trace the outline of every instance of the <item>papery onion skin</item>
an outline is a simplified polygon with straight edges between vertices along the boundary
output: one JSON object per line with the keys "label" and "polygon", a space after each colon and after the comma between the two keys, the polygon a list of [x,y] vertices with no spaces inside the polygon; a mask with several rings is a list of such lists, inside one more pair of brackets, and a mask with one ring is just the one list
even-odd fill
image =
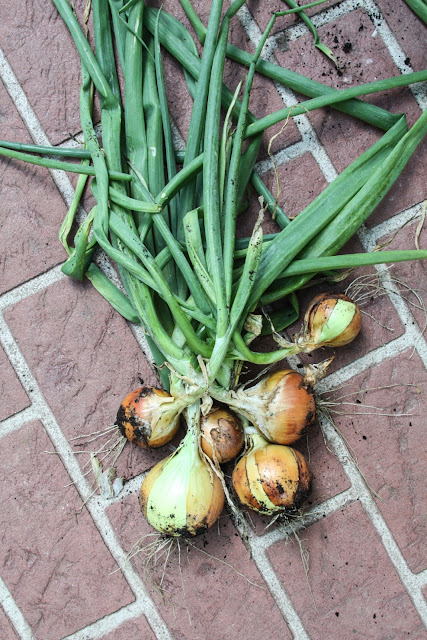
{"label": "papery onion skin", "polygon": [[240,500],[243,504],[260,513],[271,515],[287,510],[297,509],[311,492],[311,474],[307,462],[302,454],[290,447],[268,443],[262,436],[256,435],[255,440],[258,444],[242,457],[237,463],[232,475],[233,486]]}
{"label": "papery onion skin", "polygon": [[156,448],[162,446],[173,438],[178,430],[180,417],[180,408],[176,407],[174,403],[165,402],[165,399],[174,399],[171,395],[165,391],[154,387],[142,387],[133,391],[126,396],[121,404],[117,414],[116,423],[122,435],[135,444],[143,448]]}
{"label": "papery onion skin", "polygon": [[360,331],[362,322],[360,309],[350,298],[343,294],[329,293],[322,293],[315,297],[311,302],[305,314],[305,327],[302,342],[307,341],[310,350],[319,346],[341,347],[353,341]]}
{"label": "papery onion skin", "polygon": [[[284,445],[292,444],[300,438],[314,422],[316,410],[314,395],[307,387],[302,375],[290,369],[282,369],[271,374],[262,380],[256,385],[246,391],[246,396],[254,396],[265,400],[263,408],[254,409],[253,415],[248,416],[256,427],[272,442]],[[250,409],[250,402],[246,402],[246,407]]]}
{"label": "papery onion skin", "polygon": [[202,417],[200,425],[201,431],[201,447],[204,452],[210,459],[219,463],[223,464],[233,459],[239,453],[243,446],[244,442],[244,436],[242,424],[238,417],[229,410],[217,407],[213,407],[207,415]]}
{"label": "papery onion skin", "polygon": [[[225,496],[221,482],[214,472],[201,460],[190,468],[185,466],[185,461],[172,460],[177,453],[159,462],[150,470],[145,478],[140,491],[139,500],[141,509],[148,522],[161,533],[176,537],[193,537],[206,532],[217,520],[224,506]],[[174,466],[170,475],[171,483],[165,483],[162,474],[171,472],[168,468],[171,462]],[[153,500],[153,492],[157,493]],[[175,490],[178,496],[173,496]],[[158,491],[156,486],[160,482]]]}

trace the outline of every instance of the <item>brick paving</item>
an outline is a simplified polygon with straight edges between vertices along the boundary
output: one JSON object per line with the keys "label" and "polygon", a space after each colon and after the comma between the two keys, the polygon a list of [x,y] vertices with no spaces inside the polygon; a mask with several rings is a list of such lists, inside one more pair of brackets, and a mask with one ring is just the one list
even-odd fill
{"label": "brick paving", "polygon": [[[379,277],[390,294],[370,300],[361,336],[349,347],[338,352],[330,373],[317,387],[321,400],[335,402],[334,426],[327,416],[320,417],[307,442],[297,445],[310,458],[315,484],[301,520],[267,528],[268,518],[243,511],[240,522],[233,522],[225,510],[216,526],[191,546],[173,550],[164,580],[165,598],[152,586],[163,570],[148,575],[140,558],[125,561],[131,546],[151,530],[140,515],[136,495],[144,473],[165,454],[161,451],[147,452],[126,446],[117,471],[131,477],[120,496],[108,501],[94,494],[85,464],[88,458],[72,438],[113,424],[119,400],[142,379],[151,384],[155,379],[143,334],[116,314],[89,285],[70,282],[59,270],[65,254],[56,237],[72,195],[75,178],[1,159],[0,310],[0,454],[2,503],[0,509],[0,638],[7,640],[46,640],[164,640],[294,638],[298,640],[427,639],[427,590],[425,457],[427,446],[425,425],[427,345],[424,333],[425,316],[413,295],[397,296],[396,278],[412,284],[427,303],[425,264],[408,263],[357,271],[339,287],[368,272]],[[79,130],[78,108],[79,62],[66,30],[49,0],[5,4],[0,23],[0,115],[2,139],[69,145]],[[425,67],[425,28],[402,0],[333,0],[310,10],[321,37],[338,56],[341,74],[312,46],[312,35],[293,17],[277,22],[267,44],[265,57],[337,89]],[[378,130],[328,108],[296,118],[271,147],[283,186],[281,204],[289,214],[294,215],[379,136]],[[389,248],[411,248],[425,197],[426,142],[418,148],[403,175],[347,249],[372,251],[377,244],[390,240]],[[233,43],[253,50],[277,2],[250,0],[233,21]],[[411,124],[427,106],[426,84],[370,96],[370,101],[396,113],[405,112]],[[166,62],[166,78],[178,143],[186,137],[189,119],[187,90],[175,63]],[[251,103],[257,116],[297,102],[301,96],[259,78]],[[267,153],[267,134],[256,170],[273,186],[272,162]],[[167,0],[164,7],[189,25],[177,0]],[[227,65],[226,74],[232,88],[242,76],[242,69]],[[289,361],[292,366],[326,357],[322,353]],[[205,20],[208,13],[207,2],[193,3]],[[308,574],[304,573],[301,552],[309,557]],[[250,229],[250,214],[239,230]],[[274,223],[266,222],[265,231],[274,231]],[[81,13],[84,1],[75,4]]]}

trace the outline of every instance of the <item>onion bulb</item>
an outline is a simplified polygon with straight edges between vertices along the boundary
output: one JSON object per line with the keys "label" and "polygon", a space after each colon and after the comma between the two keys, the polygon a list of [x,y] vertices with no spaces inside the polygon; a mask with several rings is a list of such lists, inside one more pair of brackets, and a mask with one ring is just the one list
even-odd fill
{"label": "onion bulb", "polygon": [[361,312],[357,305],[344,294],[322,293],[312,300],[305,314],[304,327],[301,335],[298,339],[298,343],[304,347],[303,351],[309,352],[317,348],[326,346],[337,347],[349,344],[358,334],[361,328]]}
{"label": "onion bulb", "polygon": [[243,504],[260,513],[271,515],[287,510],[298,508],[309,494],[311,487],[311,476],[309,468],[303,455],[293,448],[267,442],[264,437],[257,433],[247,434],[250,441],[249,450],[240,459],[236,465],[232,475],[232,483],[239,499]]}
{"label": "onion bulb", "polygon": [[307,428],[314,423],[316,409],[314,397],[302,375],[290,369],[283,369],[275,372],[265,377],[256,385],[246,390],[238,390],[231,401],[236,409],[251,421],[266,438],[272,442],[284,445],[291,444],[300,438]]}
{"label": "onion bulb", "polygon": [[116,423],[124,437],[143,448],[151,447],[155,448],[163,445],[174,437],[178,429],[180,416],[185,404],[165,391],[154,387],[142,387],[133,391],[126,396],[121,404],[117,414]]}
{"label": "onion bulb", "polygon": [[223,508],[225,496],[221,482],[199,451],[200,428],[198,422],[192,421],[186,435],[178,449],[168,457],[155,465],[146,476],[142,485],[139,498],[142,511],[150,525],[163,534],[188,537],[203,533],[217,520]]}
{"label": "onion bulb", "polygon": [[201,431],[201,447],[205,454],[212,460],[216,461],[221,464],[228,462],[236,456],[242,448],[244,441],[244,435],[241,422],[235,414],[228,410],[216,407],[213,407],[207,415],[202,417],[200,425]]}

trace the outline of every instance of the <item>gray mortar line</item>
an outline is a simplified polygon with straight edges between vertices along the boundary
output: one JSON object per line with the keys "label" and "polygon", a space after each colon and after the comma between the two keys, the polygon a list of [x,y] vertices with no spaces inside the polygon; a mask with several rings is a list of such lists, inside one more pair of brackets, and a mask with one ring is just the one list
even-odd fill
{"label": "gray mortar line", "polygon": [[270,592],[278,608],[294,636],[295,640],[311,640],[302,623],[301,619],[297,613],[291,600],[274,570],[266,553],[263,549],[258,549],[252,545],[252,557],[258,569],[267,585]]}
{"label": "gray mortar line", "polygon": [[40,416],[33,406],[31,406],[19,411],[11,416],[1,421],[0,422],[0,439],[5,436],[18,430],[24,425],[36,420],[40,420]]}
{"label": "gray mortar line", "polygon": [[412,347],[413,343],[408,342],[406,332],[397,338],[385,344],[380,346],[357,359],[344,366],[336,372],[330,374],[316,384],[316,392],[320,394],[333,390],[349,380],[386,360],[397,356],[407,349]]}
{"label": "gray mortar line", "polygon": [[137,602],[133,602],[117,611],[102,618],[84,628],[65,637],[61,640],[95,640],[103,637],[107,634],[118,629],[123,624],[140,616],[141,612]]}
{"label": "gray mortar line", "polygon": [[35,277],[7,292],[0,296],[0,310],[3,310],[42,290],[66,277],[61,271],[61,266],[57,266]]}
{"label": "gray mortar line", "polygon": [[10,621],[19,636],[23,640],[36,640],[29,625],[1,577],[0,578],[0,602],[7,617]]}
{"label": "gray mortar line", "polygon": [[136,597],[137,604],[141,607],[140,611],[145,615],[155,635],[158,640],[173,640],[168,628],[158,611],[158,609],[149,595],[143,582],[137,573],[132,568],[127,560],[127,555],[119,543],[105,510],[105,506],[88,503],[88,508],[101,536],[129,585]]}
{"label": "gray mortar line", "polygon": [[362,242],[364,237],[367,232],[369,235],[369,239],[376,244],[382,238],[387,235],[397,232],[407,223],[419,221],[422,212],[423,202],[412,206],[376,225],[362,231],[361,236]]}
{"label": "gray mortar line", "polygon": [[246,543],[250,550],[251,556],[257,568],[266,584],[273,599],[281,614],[294,636],[295,640],[310,640],[301,620],[289,596],[281,583],[272,566],[261,541],[259,544],[260,539],[248,524],[242,513],[240,513],[240,521],[236,520],[232,515],[232,520],[236,528],[242,539],[246,539]]}

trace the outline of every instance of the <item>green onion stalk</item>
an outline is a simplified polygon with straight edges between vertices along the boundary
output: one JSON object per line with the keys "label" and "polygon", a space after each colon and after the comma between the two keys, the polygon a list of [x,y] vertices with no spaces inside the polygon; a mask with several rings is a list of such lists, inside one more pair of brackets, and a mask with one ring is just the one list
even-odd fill
{"label": "green onion stalk", "polygon": [[[187,29],[165,10],[145,6],[143,0],[92,1],[95,49],[91,48],[67,0],[52,0],[69,30],[81,60],[82,83],[79,106],[84,142],[83,149],[63,149],[0,141],[0,156],[80,174],[75,196],[59,234],[69,256],[62,270],[77,281],[87,277],[101,294],[129,321],[143,326],[164,388],[156,393],[142,389],[129,395],[119,411],[118,427],[125,436],[141,446],[158,446],[175,433],[180,415],[184,416],[189,430],[178,450],[149,473],[141,492],[141,506],[149,521],[161,532],[173,535],[194,535],[210,526],[221,512],[225,488],[217,458],[208,459],[201,446],[200,420],[221,406],[236,412],[249,434],[253,424],[265,436],[272,401],[277,405],[278,388],[264,381],[256,392],[237,387],[243,362],[266,366],[298,353],[348,344],[360,330],[360,313],[355,304],[343,295],[326,294],[314,300],[307,311],[300,334],[291,342],[277,334],[299,318],[297,292],[318,274],[366,265],[427,258],[427,251],[387,251],[363,254],[337,255],[393,185],[427,131],[427,112],[408,131],[405,118],[358,99],[369,94],[427,80],[425,70],[337,91],[262,59],[262,50],[276,20],[289,13],[300,15],[314,34],[316,48],[331,57],[302,9],[323,3],[319,0],[301,8],[288,0],[289,10],[274,13],[253,55],[229,44],[229,26],[245,0],[235,0],[225,9],[222,0],[213,0],[206,28],[188,0],[180,0],[203,47],[202,55]],[[254,169],[263,133],[274,124],[328,105],[381,129],[384,135],[341,174],[291,222]],[[165,49],[181,64],[192,99],[190,123],[184,155],[175,152],[162,63]],[[252,85],[257,72],[310,98],[299,105],[256,119],[249,108]],[[259,195],[260,211],[250,237],[236,240],[237,219],[246,208],[249,181]],[[114,285],[94,262],[98,246],[118,265],[123,288]],[[246,76],[233,93],[224,82],[224,66],[227,58],[247,67]],[[69,239],[87,180],[96,199],[96,205]],[[257,336],[272,334],[279,346],[272,352],[253,351],[251,343]],[[101,111],[102,149],[97,138],[92,110],[94,92],[99,96]],[[272,212],[281,230],[264,237],[261,223]],[[280,306],[267,317],[262,307],[280,301]],[[284,403],[290,376],[280,376]],[[304,378],[300,384],[308,390],[313,379]],[[287,453],[282,459],[297,459]]]}

